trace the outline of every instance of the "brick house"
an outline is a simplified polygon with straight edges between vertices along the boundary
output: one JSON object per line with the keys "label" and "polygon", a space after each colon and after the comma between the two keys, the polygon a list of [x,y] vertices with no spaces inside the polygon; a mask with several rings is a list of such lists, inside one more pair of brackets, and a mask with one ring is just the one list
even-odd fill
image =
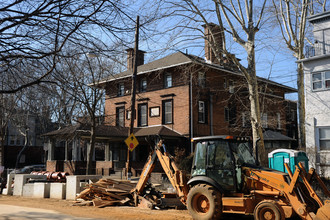
{"label": "brick house", "polygon": [[[144,64],[144,51],[138,51],[137,86],[135,111],[136,119],[134,123],[134,133],[140,143],[138,147],[131,153],[132,168],[138,169],[142,168],[150,150],[149,146],[160,137],[165,140],[169,152],[173,155],[184,150],[187,156],[193,149],[189,139],[193,137],[215,135],[228,135],[251,136],[251,132],[247,84],[243,75],[223,56],[221,62],[217,60],[212,52],[208,43],[211,39],[205,39],[205,45],[206,59],[180,52],[175,53],[149,63]],[[104,157],[103,161],[96,161],[96,173],[101,174],[98,170],[103,169],[103,174],[108,173],[109,169],[123,169],[127,158],[127,148],[123,142],[128,136],[128,128],[130,124],[131,112],[131,98],[132,76],[134,49],[127,49],[127,70],[123,72],[108,77],[93,85],[106,91],[104,123],[97,130],[97,141],[104,144],[103,151]],[[296,92],[293,88],[259,77],[259,86],[263,128],[280,134],[281,139],[276,139],[273,132],[268,147],[273,148],[283,147],[283,141],[288,148],[296,137],[297,131],[296,111],[297,107],[296,103],[285,99],[285,94]],[[70,164],[78,164],[80,157],[79,149],[86,148],[76,145],[82,141],[72,141],[72,161],[69,156],[64,159],[64,170],[70,159]],[[79,134],[71,128],[66,128],[73,133],[72,137],[88,140],[88,135]],[[55,160],[52,150],[48,150],[48,164],[54,166]],[[65,135],[64,129],[47,134],[51,138]],[[52,149],[54,145],[49,144],[48,149]],[[291,137],[283,139],[285,135]]]}
{"label": "brick house", "polygon": [[[251,128],[249,120],[249,104],[247,84],[243,75],[229,62],[224,57],[221,63],[216,60],[206,40],[205,47],[206,55],[205,59],[180,52],[175,53],[149,63],[144,64],[144,51],[139,51],[138,56],[136,106],[136,119],[133,127],[140,128],[148,128],[156,126],[161,126],[176,132],[186,139],[186,146],[189,153],[190,149],[189,139],[193,137],[213,135],[228,135],[251,136]],[[297,134],[296,103],[285,99],[285,94],[296,92],[296,89],[262,78],[258,78],[262,113],[262,125],[265,130],[271,130],[291,137],[286,140],[289,147],[291,142],[295,139]],[[105,125],[117,127],[129,127],[131,114],[130,109],[133,59],[134,49],[127,49],[127,70],[118,74],[110,76],[95,85],[106,90],[105,107]],[[141,155],[144,148],[138,148],[136,154]],[[135,157],[138,161],[143,158]]]}

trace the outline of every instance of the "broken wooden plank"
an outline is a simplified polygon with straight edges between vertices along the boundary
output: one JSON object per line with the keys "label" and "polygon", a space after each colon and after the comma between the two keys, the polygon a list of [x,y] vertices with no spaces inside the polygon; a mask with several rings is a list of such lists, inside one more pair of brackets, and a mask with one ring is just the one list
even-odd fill
{"label": "broken wooden plank", "polygon": [[72,204],[72,206],[92,206],[93,204],[93,202],[91,201],[82,201]]}

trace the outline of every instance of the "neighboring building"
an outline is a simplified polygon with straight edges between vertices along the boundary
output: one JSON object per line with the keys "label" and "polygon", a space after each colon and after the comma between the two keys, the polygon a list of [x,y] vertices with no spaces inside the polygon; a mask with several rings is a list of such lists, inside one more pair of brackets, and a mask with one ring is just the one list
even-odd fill
{"label": "neighboring building", "polygon": [[330,12],[326,12],[309,17],[308,21],[314,25],[314,42],[315,42],[313,47],[306,47],[306,58],[299,61],[299,62],[303,62],[305,73],[305,107],[306,115],[305,119],[306,135],[306,149],[310,162],[310,166],[315,167],[320,174],[326,177],[330,177]]}
{"label": "neighboring building", "polygon": [[[44,121],[37,116],[33,114],[27,114],[24,111],[22,117],[25,121],[24,126],[28,126],[28,141],[26,146],[22,152],[17,165],[18,167],[22,167],[26,165],[38,164],[45,163],[45,157],[43,145],[44,140],[40,135],[45,132],[45,126]],[[4,152],[4,164],[5,168],[14,168],[16,163],[17,157],[19,153],[23,148],[25,144],[25,136],[21,133],[19,128],[15,124],[12,119],[8,123],[5,141]]]}

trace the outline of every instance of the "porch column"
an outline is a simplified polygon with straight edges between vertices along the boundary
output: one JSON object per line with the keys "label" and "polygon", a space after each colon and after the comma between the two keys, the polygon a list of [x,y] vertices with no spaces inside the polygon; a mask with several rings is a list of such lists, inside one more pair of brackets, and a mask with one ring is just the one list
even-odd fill
{"label": "porch column", "polygon": [[65,142],[65,156],[64,160],[67,161],[69,156],[69,144],[67,140]]}
{"label": "porch column", "polygon": [[72,142],[72,161],[77,161],[79,160],[78,155],[78,140],[75,138]]}
{"label": "porch column", "polygon": [[105,156],[105,161],[112,161],[112,151],[110,150],[111,146],[110,147],[111,143],[109,141],[105,146],[105,152],[104,150]]}
{"label": "porch column", "polygon": [[[86,145],[87,147],[87,151],[88,153],[91,147],[91,145],[88,141]],[[94,162],[95,160],[95,145],[92,153],[93,154],[92,159]]]}
{"label": "porch column", "polygon": [[49,139],[47,143],[46,143],[48,151],[48,156],[47,160],[49,160],[50,161],[55,159],[55,140],[53,139]]}

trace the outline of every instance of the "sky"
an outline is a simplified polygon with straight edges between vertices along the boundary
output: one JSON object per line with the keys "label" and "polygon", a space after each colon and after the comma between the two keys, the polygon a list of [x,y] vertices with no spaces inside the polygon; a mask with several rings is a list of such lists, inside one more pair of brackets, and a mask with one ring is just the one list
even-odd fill
{"label": "sky", "polygon": [[[202,22],[192,22],[187,17],[175,16],[171,16],[158,20],[155,22],[141,27],[140,32],[140,36],[139,49],[146,51],[145,58],[145,63],[158,59],[170,54],[180,51],[199,56],[204,58],[204,41],[201,36],[203,31]],[[272,22],[276,16],[270,13],[265,13],[262,20],[260,29],[256,36],[255,48],[256,52],[256,67],[258,76],[266,78],[293,88],[297,88],[296,81],[297,80],[296,73],[297,66],[296,59],[291,51],[286,46],[281,36],[280,31]],[[132,4],[130,9],[132,18],[131,20],[135,19],[134,14],[139,15],[141,25],[150,18],[154,5],[150,5],[145,3],[143,4]],[[247,66],[245,49],[233,42],[232,37],[228,35],[226,36],[227,49],[241,59],[241,63],[245,66]],[[212,22],[217,23],[216,17],[213,11],[206,11],[205,16],[207,20]],[[195,1],[198,6],[202,9],[208,9],[212,1]],[[161,9],[158,9],[160,13],[168,12],[173,10],[165,0],[165,3],[161,5]],[[286,99],[297,100],[297,94],[287,94]],[[261,1],[255,1],[256,8],[255,19],[258,14],[258,8]],[[312,29],[309,27],[306,34],[311,35]],[[134,33],[127,37],[134,39]],[[190,28],[183,29],[182,26],[189,26]],[[175,13],[182,13],[182,11],[176,11]],[[123,54],[123,59],[125,59],[126,54]],[[178,0],[171,0],[177,2],[182,2]],[[234,24],[234,26],[238,27],[238,24]],[[135,46],[132,43],[131,47]],[[151,7],[144,7],[147,5]],[[132,27],[134,25],[132,20]]]}

